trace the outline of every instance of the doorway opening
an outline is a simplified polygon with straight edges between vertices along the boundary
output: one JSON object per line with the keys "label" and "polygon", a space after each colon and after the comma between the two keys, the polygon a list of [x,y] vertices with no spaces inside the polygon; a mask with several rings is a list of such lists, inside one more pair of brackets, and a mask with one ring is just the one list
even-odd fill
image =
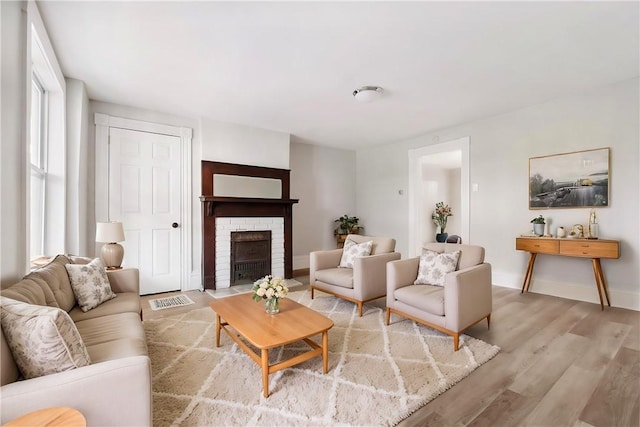
{"label": "doorway opening", "polygon": [[424,243],[435,241],[436,226],[431,217],[433,211],[437,202],[443,202],[453,208],[453,216],[448,219],[446,233],[459,235],[466,244],[470,241],[469,197],[469,136],[459,139],[408,151],[409,159],[409,256],[419,256]]}

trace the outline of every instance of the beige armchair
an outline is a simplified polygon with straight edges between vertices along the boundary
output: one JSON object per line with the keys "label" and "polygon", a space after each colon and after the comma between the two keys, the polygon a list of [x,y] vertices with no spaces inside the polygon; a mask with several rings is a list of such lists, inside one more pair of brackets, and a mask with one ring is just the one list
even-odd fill
{"label": "beige armchair", "polygon": [[461,244],[431,243],[423,247],[436,252],[446,252],[461,251],[457,270],[446,274],[444,278],[444,286],[414,285],[418,275],[420,257],[387,263],[387,297],[386,322],[389,326],[391,313],[408,318],[436,329],[454,337],[454,351],[459,350],[459,335],[486,317],[489,328],[492,309],[492,282],[491,265],[484,262],[484,247]]}
{"label": "beige armchair", "polygon": [[353,268],[338,268],[343,254],[343,249],[310,252],[310,282],[311,298],[314,299],[314,290],[319,290],[358,304],[359,317],[362,317],[363,303],[383,297],[386,293],[386,263],[395,260],[399,260],[402,254],[395,252],[395,239],[357,235],[350,235],[346,238],[358,243],[373,241],[371,255],[354,258]]}

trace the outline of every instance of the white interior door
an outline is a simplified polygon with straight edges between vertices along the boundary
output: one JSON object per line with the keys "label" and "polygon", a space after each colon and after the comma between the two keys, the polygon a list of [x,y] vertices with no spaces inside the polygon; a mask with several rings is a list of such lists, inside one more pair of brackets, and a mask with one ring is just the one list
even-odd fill
{"label": "white interior door", "polygon": [[109,220],[123,222],[125,234],[123,267],[137,267],[140,271],[141,294],[151,294],[181,289],[181,206],[181,141],[179,137],[110,127],[109,132]]}

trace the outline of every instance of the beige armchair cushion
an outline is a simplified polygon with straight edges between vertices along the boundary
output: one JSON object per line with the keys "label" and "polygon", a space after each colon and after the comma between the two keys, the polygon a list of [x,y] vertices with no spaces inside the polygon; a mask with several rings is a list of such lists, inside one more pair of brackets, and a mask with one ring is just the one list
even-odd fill
{"label": "beige armchair cushion", "polygon": [[357,243],[353,240],[351,238],[347,238],[344,244],[343,251],[340,263],[338,267],[345,268],[353,268],[355,258],[365,256],[369,256],[371,252],[373,241],[369,240],[362,243]]}
{"label": "beige armchair cushion", "polygon": [[394,252],[396,243],[395,239],[383,237],[376,237],[350,234],[346,237],[356,243],[362,243],[366,242],[370,240],[373,242],[370,254],[371,255]]}
{"label": "beige armchair cushion", "polygon": [[439,316],[444,316],[445,312],[444,295],[444,290],[442,286],[422,285],[414,285],[401,288],[394,292],[394,296],[397,300],[416,308]]}
{"label": "beige armchair cushion", "polygon": [[473,266],[481,264],[484,262],[485,252],[484,247],[473,245],[465,245],[441,243],[428,243],[422,248],[441,253],[450,253],[461,249],[461,255],[458,264],[458,270],[462,270]]}
{"label": "beige armchair cushion", "polygon": [[345,268],[332,268],[330,269],[320,270],[316,272],[315,276],[317,280],[322,282],[327,283],[346,288],[353,289],[353,270]]}
{"label": "beige armchair cushion", "polygon": [[428,249],[424,249],[420,259],[418,273],[418,277],[413,283],[417,285],[423,285],[444,286],[445,275],[457,269],[458,263],[460,257],[461,251],[456,251],[449,253],[439,253]]}

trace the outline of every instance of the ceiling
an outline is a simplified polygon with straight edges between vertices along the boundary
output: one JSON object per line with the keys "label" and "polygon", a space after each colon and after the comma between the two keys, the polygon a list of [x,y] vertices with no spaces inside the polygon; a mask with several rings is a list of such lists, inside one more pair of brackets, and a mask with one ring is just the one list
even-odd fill
{"label": "ceiling", "polygon": [[[81,2],[41,1],[38,5],[65,76],[84,81],[91,99],[189,117],[199,117],[289,133],[298,141],[351,149],[400,140],[580,92],[586,89],[627,80],[639,76],[639,2],[168,2]],[[366,85],[383,86],[383,96],[373,103],[359,103],[351,96],[354,89]]]}

